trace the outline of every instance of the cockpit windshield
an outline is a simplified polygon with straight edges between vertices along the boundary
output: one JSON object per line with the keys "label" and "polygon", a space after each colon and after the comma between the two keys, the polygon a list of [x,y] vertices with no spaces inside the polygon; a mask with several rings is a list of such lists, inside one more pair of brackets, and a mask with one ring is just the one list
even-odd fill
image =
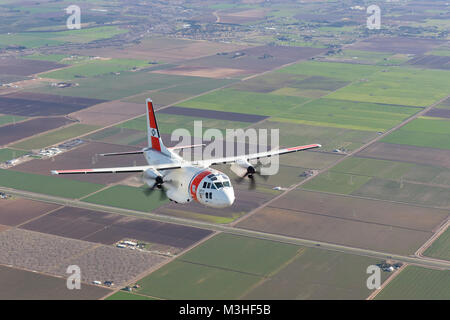
{"label": "cockpit windshield", "polygon": [[220,182],[216,182],[214,183],[217,188],[218,189],[223,188],[223,184]]}

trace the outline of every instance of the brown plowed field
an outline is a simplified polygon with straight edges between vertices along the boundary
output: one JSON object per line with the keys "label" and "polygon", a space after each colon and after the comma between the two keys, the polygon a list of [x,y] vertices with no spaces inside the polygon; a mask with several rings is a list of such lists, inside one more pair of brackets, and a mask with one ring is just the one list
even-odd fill
{"label": "brown plowed field", "polygon": [[404,254],[411,254],[432,235],[432,230],[448,217],[449,211],[411,206],[401,204],[342,196],[295,190],[243,221],[238,226],[240,227],[296,237],[346,245],[362,248]]}
{"label": "brown plowed field", "polygon": [[363,150],[357,154],[358,157],[380,159],[409,162],[420,164],[444,167],[446,168],[450,168],[450,150],[437,149],[413,146],[394,144],[378,142]]}
{"label": "brown plowed field", "polygon": [[31,219],[38,217],[59,207],[58,205],[42,202],[35,201],[24,199],[12,199],[10,200],[0,200],[0,224],[11,226],[16,226],[25,222]]}
{"label": "brown plowed field", "polygon": [[0,113],[24,116],[51,116],[64,115],[104,102],[104,100],[75,97],[47,94],[24,92],[17,92],[0,96]]}
{"label": "brown plowed field", "polygon": [[51,118],[37,118],[14,124],[10,124],[5,126],[0,127],[0,146],[8,144],[41,133],[54,129],[55,129],[74,122],[64,117],[53,117]]}
{"label": "brown plowed field", "polygon": [[[123,152],[139,150],[139,148],[121,145],[117,145],[97,142],[89,142],[77,148],[49,159],[37,159],[26,162],[15,167],[14,170],[32,173],[50,175],[51,170],[78,169],[91,168],[103,168],[140,165],[147,165],[143,155],[130,155],[111,157],[106,157],[96,156],[96,154],[102,153]],[[127,173],[121,174],[109,174],[73,175],[61,176],[64,178],[101,184],[115,183],[133,175]]]}
{"label": "brown plowed field", "polygon": [[124,217],[120,215],[69,207],[65,207],[43,217],[22,226],[25,229],[81,240],[100,243],[107,245],[113,244],[120,240],[127,238],[135,239],[141,241],[159,244],[183,249],[192,245],[211,233],[210,231],[177,225],[130,217]]}
{"label": "brown plowed field", "polygon": [[0,58],[0,69],[3,75],[4,74],[19,75],[26,76],[43,72],[54,69],[65,67],[66,65],[47,61],[33,60],[24,59],[4,58]]}

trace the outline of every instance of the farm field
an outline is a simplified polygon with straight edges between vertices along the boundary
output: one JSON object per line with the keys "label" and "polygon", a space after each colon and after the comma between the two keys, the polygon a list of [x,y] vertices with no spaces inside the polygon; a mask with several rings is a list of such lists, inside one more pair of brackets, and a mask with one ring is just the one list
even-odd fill
{"label": "farm field", "polygon": [[44,78],[67,80],[72,80],[80,78],[95,77],[103,74],[112,73],[119,73],[125,71],[137,70],[149,66],[149,62],[133,59],[99,59],[77,64],[73,66],[59,70],[41,74],[39,75]]}
{"label": "farm field", "polygon": [[4,145],[9,144],[16,141],[33,136],[40,133],[59,128],[74,122],[64,117],[53,117],[51,118],[36,118],[15,124],[11,124],[0,127],[0,145]]}
{"label": "farm field", "polygon": [[60,206],[53,204],[47,203],[18,198],[14,198],[12,199],[4,200],[0,201],[0,224],[10,226],[16,226],[24,223],[29,220],[34,219],[49,212],[58,208]]}
{"label": "farm field", "polygon": [[64,207],[54,211],[46,215],[23,224],[21,228],[28,230],[60,236],[79,240],[83,240],[108,245],[112,245],[123,239],[133,239],[147,243],[146,248],[153,251],[158,250],[165,252],[170,251],[173,255],[192,245],[211,233],[211,231],[167,223],[158,222],[146,219],[130,217],[125,217],[118,214],[114,214],[70,207]]}
{"label": "farm field", "polygon": [[450,230],[448,227],[447,230],[439,236],[439,238],[433,242],[431,246],[425,250],[424,255],[430,257],[439,259],[450,260]]}
{"label": "farm field", "polygon": [[[321,152],[331,152],[337,149],[343,152],[349,152],[361,146],[376,137],[376,133],[371,131],[354,130],[341,128],[326,127],[284,122],[278,122],[270,120],[270,119],[253,127],[257,129],[279,129],[280,146],[294,146],[314,143],[318,143],[322,145]],[[284,157],[280,157],[281,161],[283,161]],[[335,156],[339,156],[337,152]],[[302,156],[297,155],[297,158]]]}
{"label": "farm field", "polygon": [[59,95],[47,94],[43,94],[20,91],[14,93],[2,95],[0,97],[0,112],[17,116],[24,116],[28,117],[35,116],[51,116],[64,115],[87,108],[93,105],[103,102],[103,100],[95,99],[90,99],[74,97],[67,97]]}
{"label": "farm field", "polygon": [[6,124],[13,123],[14,123],[25,120],[26,119],[25,117],[10,115],[0,115],[0,126],[2,126]]}
{"label": "farm field", "polygon": [[78,137],[83,135],[98,128],[99,127],[82,124],[75,124],[68,127],[40,135],[20,142],[15,144],[11,145],[11,147],[24,150],[31,150],[40,149],[68,140],[72,138]]}
{"label": "farm field", "polygon": [[159,300],[151,297],[135,294],[123,291],[119,291],[108,297],[104,300]]}
{"label": "farm field", "polygon": [[450,169],[450,150],[439,149],[424,147],[411,146],[403,144],[398,144],[377,142],[357,154],[358,157],[405,162],[423,165],[435,166]]}
{"label": "farm field", "polygon": [[20,150],[11,149],[7,148],[3,148],[5,149],[0,149],[0,162],[6,162],[6,161],[15,159],[24,155],[28,153],[28,152]]}
{"label": "farm field", "polygon": [[450,299],[450,278],[447,271],[442,271],[413,266],[408,266],[379,293],[375,298],[378,300],[389,300],[393,299],[400,300],[446,300]]}
{"label": "farm field", "polygon": [[365,65],[351,64],[328,62],[315,62],[307,61],[283,68],[277,71],[278,72],[311,76],[315,76],[335,78],[344,81],[348,81],[352,82],[382,70],[382,67]]}
{"label": "farm field", "polygon": [[[54,69],[60,68],[66,65],[48,61],[42,61],[28,60],[12,58],[2,58],[0,61],[0,66],[2,71],[2,75],[28,76],[39,73]],[[0,40],[6,36],[4,35],[0,35]],[[12,35],[8,37],[15,37]],[[1,40],[0,41],[3,44]]]}
{"label": "farm field", "polygon": [[12,170],[6,170],[0,169],[0,185],[4,187],[27,191],[56,196],[70,198],[79,198],[96,191],[103,187],[102,185],[84,182],[65,179],[63,178],[26,173]]}
{"label": "farm field", "polygon": [[429,206],[447,208],[450,204],[447,199],[450,195],[450,171],[445,168],[393,161],[357,158],[355,157],[342,162],[328,171],[316,177],[302,186],[304,189],[311,190],[343,194],[349,194],[358,196],[410,203],[415,203]]}
{"label": "farm field", "polygon": [[78,43],[86,43],[97,40],[110,38],[114,36],[128,31],[111,26],[102,26],[104,27],[84,28],[80,30],[68,30],[56,32],[35,32],[31,33],[27,32],[15,34],[4,34],[0,35],[0,39],[1,47],[12,45],[19,46],[23,46],[27,48],[35,48],[45,46],[60,45],[67,42]]}
{"label": "farm field", "polygon": [[[92,98],[108,100],[115,100],[124,98],[139,94],[145,91],[163,89],[199,80],[198,77],[193,77],[169,75],[151,73],[144,71],[131,72],[126,70],[118,75],[114,74],[107,74],[92,78],[76,79],[78,86],[74,86],[67,88],[59,88],[53,87],[49,84],[37,88],[31,89],[34,92],[56,94],[68,96]],[[233,80],[207,79],[212,83],[216,83],[219,87]],[[202,87],[203,83],[201,79],[197,87]],[[122,85],[127,82],[126,86]]]}
{"label": "farm field", "polygon": [[[184,298],[199,299],[227,299],[237,298],[252,286],[261,280],[261,276],[275,270],[295,256],[300,248],[296,246],[224,234],[220,234],[191,251],[139,281],[141,288],[136,291],[140,294],[167,299],[180,299]],[[269,260],[265,253],[267,245],[273,250]],[[203,260],[209,255],[213,255],[211,262]],[[215,250],[218,245],[222,252]],[[254,249],[248,252],[246,248]],[[179,283],[185,284],[181,287]]]}
{"label": "farm field", "polygon": [[450,71],[420,69],[416,68],[394,67],[388,67],[388,68],[368,76],[364,81],[361,80],[337,91],[327,96],[326,98],[367,102],[425,107],[432,104],[447,96],[448,92],[446,79],[450,76]]}
{"label": "farm field", "polygon": [[377,250],[384,252],[413,253],[432,235],[432,230],[448,217],[448,210],[418,207],[404,204],[307,191],[298,189],[292,191],[246,219],[239,222],[238,226],[247,229],[279,234],[306,239],[310,239],[368,249]]}
{"label": "farm field", "polygon": [[[101,153],[134,151],[137,148],[120,145],[96,142],[84,143],[75,148],[57,155],[51,158],[35,159],[20,164],[14,167],[14,170],[30,173],[46,175],[51,176],[51,170],[63,170],[73,168],[106,168],[118,166],[146,165],[146,161],[142,155],[132,155],[120,157],[104,157],[97,155]],[[119,174],[86,175],[82,174],[61,176],[61,179],[71,181],[79,181],[105,185],[118,182],[130,177],[135,176],[131,173],[123,173]]]}
{"label": "farm field", "polygon": [[149,212],[154,210],[169,201],[168,199],[160,199],[161,194],[161,190],[156,190],[149,195],[146,196],[144,187],[140,188],[128,186],[116,185],[83,199],[86,202],[98,204],[145,212]]}
{"label": "farm field", "polygon": [[422,117],[415,120],[389,135],[381,140],[381,142],[410,145],[414,146],[434,148],[450,150],[450,119],[445,119],[426,117]]}
{"label": "farm field", "polygon": [[[258,300],[271,299],[294,299],[298,300],[313,299],[335,300],[348,299],[365,299],[370,293],[366,286],[366,281],[367,275],[366,270],[369,265],[373,265],[379,262],[375,259],[364,257],[317,249],[308,248],[304,248],[302,252],[277,272],[264,279],[254,288],[245,294],[242,299]],[[386,280],[387,274],[382,272],[382,283]]]}
{"label": "farm field", "polygon": [[[61,278],[4,266],[0,266],[0,285],[5,288],[11,288],[0,292],[0,299],[5,300],[14,300],[18,299],[27,300],[80,300],[99,299],[112,291],[105,288],[83,283],[80,290],[67,290],[66,283],[67,280]],[[26,287],[17,284],[19,283],[26,284]]]}

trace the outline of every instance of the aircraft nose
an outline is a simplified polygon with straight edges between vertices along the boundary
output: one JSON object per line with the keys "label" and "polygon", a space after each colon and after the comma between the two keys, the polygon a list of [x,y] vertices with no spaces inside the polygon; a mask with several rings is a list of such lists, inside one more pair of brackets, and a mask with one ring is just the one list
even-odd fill
{"label": "aircraft nose", "polygon": [[235,201],[235,197],[233,192],[224,192],[225,196],[224,195],[225,203],[227,206],[231,206],[234,202]]}

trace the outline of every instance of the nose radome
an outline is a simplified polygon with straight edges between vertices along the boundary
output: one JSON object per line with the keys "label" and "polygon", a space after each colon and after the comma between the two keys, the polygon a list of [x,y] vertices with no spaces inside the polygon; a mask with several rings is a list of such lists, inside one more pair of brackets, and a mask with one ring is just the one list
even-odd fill
{"label": "nose radome", "polygon": [[227,205],[231,206],[234,203],[235,199],[234,192],[225,192],[225,197]]}

